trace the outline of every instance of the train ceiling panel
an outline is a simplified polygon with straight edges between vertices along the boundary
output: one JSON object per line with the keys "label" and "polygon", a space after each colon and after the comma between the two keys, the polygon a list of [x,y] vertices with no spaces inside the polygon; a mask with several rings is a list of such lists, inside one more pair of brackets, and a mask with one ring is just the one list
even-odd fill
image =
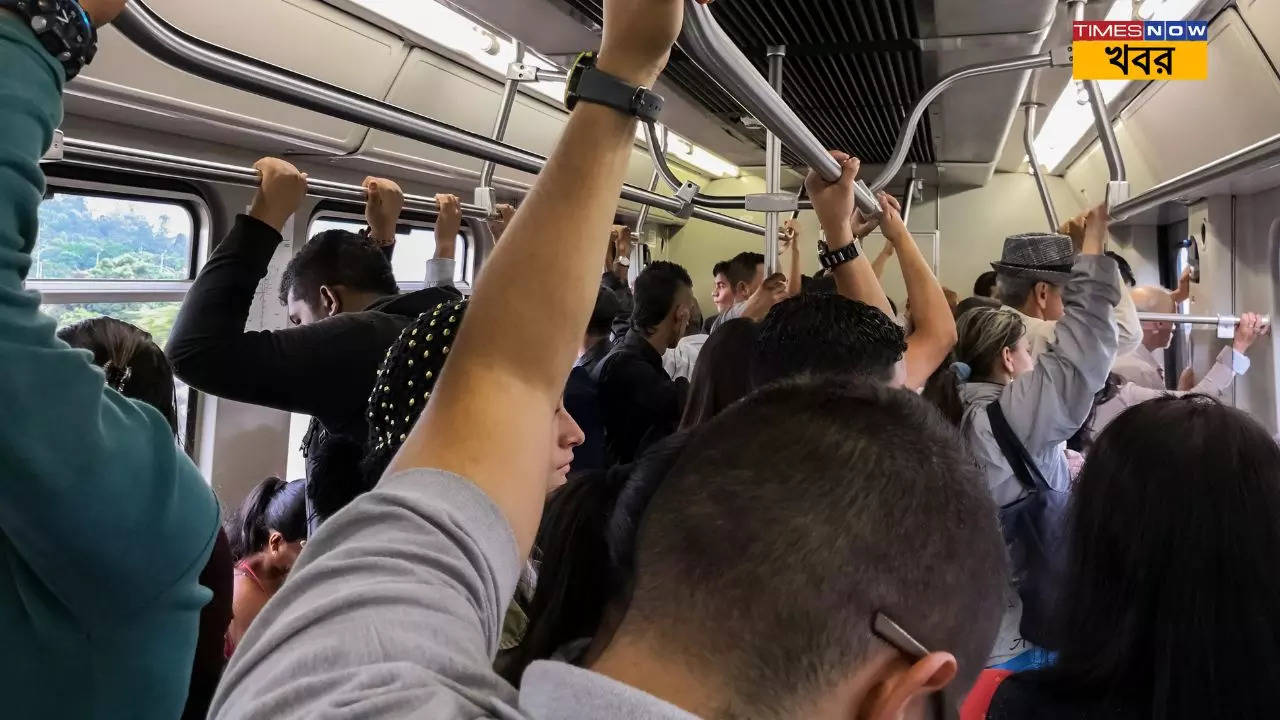
{"label": "train ceiling panel", "polygon": [[[783,97],[825,146],[844,149],[871,163],[883,163],[890,157],[898,132],[915,101],[926,90],[923,53],[913,39],[920,37],[920,24],[913,0],[786,0],[736,0],[714,4],[713,12],[725,31],[764,74],[768,45],[786,45],[787,55]],[[712,113],[729,123],[740,123],[745,110],[677,48],[665,74]],[[937,158],[927,117],[916,133],[908,161],[932,164]],[[600,0],[560,0],[582,16],[597,24],[602,20]]]}

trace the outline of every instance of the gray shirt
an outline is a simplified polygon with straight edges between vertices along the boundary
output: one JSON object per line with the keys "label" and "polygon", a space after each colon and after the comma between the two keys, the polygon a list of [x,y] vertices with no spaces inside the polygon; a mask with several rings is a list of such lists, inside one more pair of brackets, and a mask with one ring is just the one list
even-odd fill
{"label": "gray shirt", "polygon": [[519,693],[491,670],[504,615],[521,571],[515,537],[499,509],[470,480],[438,470],[416,470],[393,475],[328,520],[308,543],[286,583],[260,613],[234,653],[211,707],[209,718],[499,718],[505,720],[559,718],[666,718],[688,720],[694,717],[657,698],[590,671],[557,662],[537,662],[527,670]]}

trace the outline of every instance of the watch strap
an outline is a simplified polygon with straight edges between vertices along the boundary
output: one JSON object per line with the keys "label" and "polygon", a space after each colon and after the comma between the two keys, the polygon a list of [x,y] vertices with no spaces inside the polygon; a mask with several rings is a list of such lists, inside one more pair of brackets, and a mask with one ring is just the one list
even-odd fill
{"label": "watch strap", "polygon": [[580,100],[607,106],[649,122],[657,121],[665,102],[661,96],[644,87],[635,87],[592,66],[581,68],[576,86],[567,100],[567,106],[571,109]]}
{"label": "watch strap", "polygon": [[96,53],[97,39],[96,30],[87,14],[76,0],[0,0],[0,8],[8,9],[23,19],[42,45],[63,67],[67,81],[76,77],[81,70],[92,61]]}
{"label": "watch strap", "polygon": [[855,259],[863,254],[860,240],[856,239],[843,247],[836,250],[825,251],[819,255],[819,262],[822,267],[829,270]]}

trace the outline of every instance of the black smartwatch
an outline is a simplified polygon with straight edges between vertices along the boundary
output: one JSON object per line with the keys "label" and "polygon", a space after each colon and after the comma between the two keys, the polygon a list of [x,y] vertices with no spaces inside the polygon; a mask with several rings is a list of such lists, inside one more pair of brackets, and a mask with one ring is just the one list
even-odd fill
{"label": "black smartwatch", "polygon": [[87,14],[76,0],[0,0],[0,8],[12,11],[23,19],[44,47],[64,68],[67,80],[72,80],[95,56],[97,39],[96,30]]}
{"label": "black smartwatch", "polygon": [[629,116],[634,116],[646,122],[656,122],[663,108],[664,98],[645,87],[635,87],[620,79],[599,70],[595,67],[596,55],[593,51],[579,54],[569,73],[566,85],[565,106],[571,111],[580,100],[595,103],[616,109]]}
{"label": "black smartwatch", "polygon": [[829,270],[847,262],[851,261],[863,254],[859,238],[838,250],[828,250],[825,240],[819,242],[819,262],[822,267]]}

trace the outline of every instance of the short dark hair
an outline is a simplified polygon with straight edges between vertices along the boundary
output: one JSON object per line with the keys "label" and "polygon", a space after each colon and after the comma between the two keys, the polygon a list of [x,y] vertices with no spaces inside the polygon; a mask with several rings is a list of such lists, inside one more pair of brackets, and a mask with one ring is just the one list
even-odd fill
{"label": "short dark hair", "polygon": [[239,561],[266,548],[271,531],[279,531],[288,543],[307,539],[307,522],[304,490],[306,483],[302,481],[287,482],[275,476],[264,479],[252,490],[242,503],[237,516],[227,523],[225,529],[230,546],[233,561]]}
{"label": "short dark hair", "polygon": [[1127,287],[1132,288],[1136,286],[1136,278],[1130,264],[1124,257],[1112,250],[1107,250],[1103,254],[1112,258],[1116,262],[1123,281]]}
{"label": "short dark hair", "polygon": [[614,292],[603,287],[598,290],[596,302],[588,323],[586,334],[592,336],[606,336],[610,333],[614,319],[622,312],[622,306]]}
{"label": "short dark hair", "polygon": [[319,302],[319,290],[322,285],[339,286],[386,295],[393,295],[399,292],[390,263],[382,250],[367,237],[345,230],[335,229],[320,233],[310,239],[288,263],[281,278],[279,298],[282,305],[288,304],[290,292],[301,301],[314,305]]}
{"label": "short dark hair", "polygon": [[[681,656],[725,684],[730,707],[721,709],[726,716],[785,716],[841,683],[873,649],[873,616],[883,612],[929,649],[952,651],[960,667],[952,691],[960,699],[984,667],[999,625],[1007,583],[1006,553],[991,496],[952,428],[913,393],[864,381],[826,379],[784,382],[754,393],[692,432],[680,457],[655,491],[640,522],[634,553],[634,582],[627,613],[615,638],[634,632],[656,640],[665,654]],[[736,631],[724,632],[727,608]]]}
{"label": "short dark hair", "polygon": [[127,322],[105,316],[85,320],[57,330],[57,337],[72,347],[88,350],[93,354],[93,363],[104,370],[106,384],[124,396],[147,404],[156,409],[166,420],[174,434],[178,435],[178,421],[176,407],[175,385],[172,367],[163,351],[153,340],[151,334]]}
{"label": "short dark hair", "polygon": [[1265,428],[1247,414],[1203,395],[1158,398],[1132,407],[1107,426],[1099,436],[1073,488],[1068,521],[1066,586],[1072,598],[1059,608],[1060,651],[1055,666],[1031,677],[1074,698],[1104,701],[1125,716],[1173,719],[1269,717],[1280,704],[1280,687],[1274,682],[1280,662],[1280,579],[1273,569],[1280,552],[1280,448]]}
{"label": "short dark hair", "polygon": [[655,327],[663,321],[672,310],[680,287],[692,288],[692,281],[686,270],[680,265],[665,261],[657,261],[648,265],[636,279],[633,292],[634,302],[632,318],[632,325],[647,335],[652,333]]}
{"label": "short dark hair", "polygon": [[731,260],[725,260],[716,263],[713,267],[712,272],[712,277],[714,278],[721,275],[728,277],[728,272]]}
{"label": "short dark hair", "polygon": [[1037,285],[1041,283],[1058,288],[1058,284],[1039,278],[1020,276],[1003,273],[997,273],[997,292],[998,298],[1004,305],[1017,309],[1021,309],[1034,292]]}
{"label": "short dark hair", "polygon": [[693,427],[707,421],[751,391],[750,365],[759,327],[757,323],[747,318],[738,318],[724,322],[706,341],[699,353],[690,381],[689,393],[680,425],[681,429]]}
{"label": "short dark hair", "polygon": [[987,296],[975,296],[959,301],[954,310],[954,316],[957,320],[966,313],[977,308],[984,308],[999,309],[1004,305],[997,299]]}
{"label": "short dark hair", "polygon": [[780,379],[805,373],[862,375],[883,382],[892,381],[896,363],[901,359],[906,348],[903,329],[877,308],[839,295],[815,293],[801,295],[784,300],[773,307],[763,321],[755,344],[752,365],[753,384],[757,387]]}
{"label": "short dark hair", "polygon": [[727,278],[733,287],[741,283],[751,284],[755,279],[758,267],[766,263],[763,254],[755,252],[742,252],[730,260],[725,270]]}
{"label": "short dark hair", "polygon": [[980,274],[973,285],[973,295],[977,297],[992,297],[992,293],[995,289],[997,284],[997,273],[993,270]]}

